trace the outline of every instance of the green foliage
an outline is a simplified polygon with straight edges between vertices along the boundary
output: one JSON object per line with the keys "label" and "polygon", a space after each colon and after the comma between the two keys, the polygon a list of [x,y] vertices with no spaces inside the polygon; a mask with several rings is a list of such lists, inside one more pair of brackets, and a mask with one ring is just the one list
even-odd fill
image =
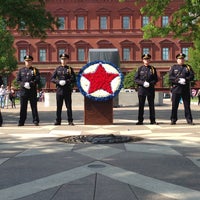
{"label": "green foliage", "polygon": [[45,0],[0,0],[0,36],[1,40],[0,45],[0,73],[4,75],[4,74],[8,74],[13,71],[17,68],[17,61],[14,56],[15,50],[13,47],[13,43],[14,39],[8,29],[16,29],[24,35],[34,37],[45,38],[47,35],[46,31],[53,31],[54,25],[59,26],[59,24],[49,12],[45,10]]}
{"label": "green foliage", "polygon": [[138,6],[142,6],[140,10],[142,14],[150,17],[150,23],[142,29],[144,32],[144,38],[147,39],[154,37],[164,37],[171,33],[173,34],[174,38],[178,38],[187,41],[192,41],[196,39],[200,39],[200,0],[187,0],[183,1],[179,8],[173,13],[172,12],[172,17],[170,17],[171,21],[169,22],[168,26],[164,27],[157,27],[156,22],[161,16],[165,15],[165,11],[170,7],[170,4],[171,0],[137,0],[136,3]]}
{"label": "green foliage", "polygon": [[163,86],[167,88],[171,87],[170,86],[169,75],[169,73],[166,73],[163,77]]}
{"label": "green foliage", "polygon": [[124,80],[124,88],[127,89],[135,88],[136,86],[135,82],[134,81],[134,76],[136,72],[136,69],[133,70],[125,75]]}
{"label": "green foliage", "polygon": [[199,57],[200,53],[200,40],[195,40],[194,43],[194,48],[190,48],[189,51],[190,58],[188,62],[192,67],[193,71],[194,69],[195,75],[195,80],[200,80],[200,55]]}
{"label": "green foliage", "polygon": [[47,36],[46,31],[48,30],[53,31],[54,29],[54,25],[59,26],[59,23],[54,18],[51,14],[50,12],[46,11],[45,6],[45,0],[0,0],[0,17],[1,17],[6,20],[5,21],[6,26],[12,29],[16,29],[15,28],[23,34],[26,35],[33,37],[45,38]]}
{"label": "green foliage", "polygon": [[0,17],[0,36],[1,40],[0,45],[0,73],[3,75],[7,75],[9,74],[17,68],[17,61],[15,57],[14,56],[15,50],[13,46],[13,43],[14,39],[10,32],[5,29],[4,25],[5,25],[3,20]]}
{"label": "green foliage", "polygon": [[16,79],[13,80],[11,85],[16,89],[18,89],[16,90],[20,89],[20,86]]}

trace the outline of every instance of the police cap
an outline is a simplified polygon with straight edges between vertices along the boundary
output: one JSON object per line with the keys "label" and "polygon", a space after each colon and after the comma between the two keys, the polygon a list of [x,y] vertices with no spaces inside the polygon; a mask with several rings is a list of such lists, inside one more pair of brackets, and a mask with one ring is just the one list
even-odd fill
{"label": "police cap", "polygon": [[142,57],[142,59],[151,59],[151,55],[149,54],[143,54]]}
{"label": "police cap", "polygon": [[183,57],[183,59],[187,56],[185,55],[186,54],[180,53],[176,55],[176,59],[182,59]]}
{"label": "police cap", "polygon": [[25,57],[24,55],[24,60],[27,61],[32,61],[33,59],[34,58],[30,55],[26,55]]}
{"label": "police cap", "polygon": [[69,59],[69,55],[64,53],[62,54],[60,54],[60,58],[63,59]]}

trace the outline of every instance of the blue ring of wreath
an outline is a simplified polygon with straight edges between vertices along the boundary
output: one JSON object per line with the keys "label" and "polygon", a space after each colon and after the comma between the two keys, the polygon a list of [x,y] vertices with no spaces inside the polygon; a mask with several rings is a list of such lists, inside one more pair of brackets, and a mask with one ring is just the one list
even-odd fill
{"label": "blue ring of wreath", "polygon": [[[88,63],[80,69],[80,70],[77,77],[77,85],[79,90],[82,94],[84,96],[92,100],[97,101],[106,101],[113,98],[118,95],[118,94],[123,86],[123,81],[124,77],[121,71],[117,66],[112,63],[105,61],[98,60],[93,62]],[[95,97],[91,95],[84,91],[81,85],[80,80],[82,76],[82,75],[86,69],[90,67],[91,65],[98,64],[98,63],[107,64],[111,65],[113,67],[118,71],[119,75],[121,81],[120,82],[119,88],[113,93],[108,96],[104,97]]]}

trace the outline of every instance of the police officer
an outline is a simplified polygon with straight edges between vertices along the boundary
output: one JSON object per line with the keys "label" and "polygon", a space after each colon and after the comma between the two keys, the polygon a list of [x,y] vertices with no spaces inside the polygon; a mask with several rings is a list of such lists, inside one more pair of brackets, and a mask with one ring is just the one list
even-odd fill
{"label": "police officer", "polygon": [[175,125],[178,118],[177,116],[177,112],[180,100],[182,98],[184,106],[185,113],[185,117],[187,121],[187,123],[193,125],[193,120],[190,107],[190,94],[191,96],[190,89],[190,82],[195,79],[194,78],[194,73],[190,65],[186,64],[184,64],[184,59],[186,55],[182,53],[180,53],[176,55],[177,63],[170,68],[169,73],[169,79],[172,85],[171,91],[172,95],[172,102],[171,121],[171,125]]}
{"label": "police officer", "polygon": [[31,55],[27,55],[24,57],[25,67],[19,69],[19,71],[17,75],[17,81],[20,85],[20,116],[18,124],[18,126],[24,126],[25,121],[27,117],[27,109],[28,101],[30,101],[30,104],[32,112],[32,116],[34,125],[38,126],[39,124],[39,119],[37,105],[37,85],[39,84],[40,80],[40,74],[38,69],[32,66],[33,57]]}
{"label": "police officer", "polygon": [[137,121],[136,125],[142,125],[143,123],[144,117],[143,119],[144,111],[144,107],[146,98],[147,98],[149,107],[150,119],[150,124],[157,124],[155,118],[155,108],[154,103],[155,93],[155,89],[154,87],[158,80],[157,76],[157,72],[155,68],[156,67],[151,66],[150,63],[151,55],[149,54],[144,54],[142,55],[143,65],[139,67],[135,75],[134,80],[138,86],[138,96],[139,104],[138,119],[138,123]]}
{"label": "police officer", "polygon": [[76,77],[74,72],[72,68],[67,65],[67,62],[69,58],[69,55],[67,54],[62,54],[60,55],[61,65],[57,67],[52,76],[51,81],[56,84],[57,91],[56,92],[57,109],[56,114],[56,120],[54,124],[55,125],[61,125],[62,118],[61,118],[63,102],[64,100],[67,109],[68,123],[70,125],[74,125],[73,121],[72,112],[72,97],[71,99],[73,85],[76,81]]}

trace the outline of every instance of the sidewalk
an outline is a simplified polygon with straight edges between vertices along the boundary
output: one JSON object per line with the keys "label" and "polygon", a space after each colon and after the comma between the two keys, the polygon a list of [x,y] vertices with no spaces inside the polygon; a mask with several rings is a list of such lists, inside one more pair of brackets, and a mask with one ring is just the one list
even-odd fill
{"label": "sidewalk", "polygon": [[[187,125],[184,118],[183,105],[180,105],[179,118],[176,126],[171,126],[169,118],[171,110],[171,104],[167,100],[164,105],[156,107],[156,112],[158,125],[150,125],[148,118],[148,107],[145,108],[145,118],[144,125],[140,126],[136,126],[137,116],[137,107],[130,107],[114,108],[113,115],[114,121],[113,125],[84,125],[84,116],[83,107],[74,107],[74,119],[75,127],[67,126],[67,121],[63,120],[62,126],[54,126],[55,114],[55,107],[44,107],[43,103],[39,103],[38,107],[40,118],[40,126],[35,127],[32,123],[30,107],[25,127],[17,127],[19,107],[15,109],[3,109],[2,113],[4,120],[4,125],[0,129],[0,200],[126,200],[200,200],[200,113],[200,106],[195,105],[191,105],[195,126]],[[81,134],[111,134],[130,135],[142,137],[143,141],[132,143],[108,144],[69,144],[58,142],[58,138],[69,135],[79,135]],[[63,119],[65,119],[65,109],[63,106]]]}

